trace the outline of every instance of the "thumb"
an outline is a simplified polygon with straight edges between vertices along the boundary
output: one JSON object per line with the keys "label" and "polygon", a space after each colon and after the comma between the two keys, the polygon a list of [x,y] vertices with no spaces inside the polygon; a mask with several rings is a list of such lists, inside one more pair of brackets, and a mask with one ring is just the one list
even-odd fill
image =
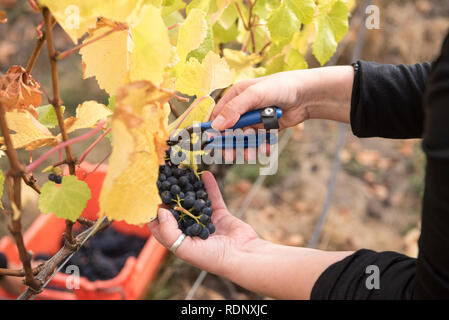
{"label": "thumb", "polygon": [[180,236],[182,232],[178,227],[178,223],[177,222],[171,213],[171,212],[161,207],[158,211],[158,222],[159,226],[158,231],[158,240],[165,246],[169,248],[176,240]]}

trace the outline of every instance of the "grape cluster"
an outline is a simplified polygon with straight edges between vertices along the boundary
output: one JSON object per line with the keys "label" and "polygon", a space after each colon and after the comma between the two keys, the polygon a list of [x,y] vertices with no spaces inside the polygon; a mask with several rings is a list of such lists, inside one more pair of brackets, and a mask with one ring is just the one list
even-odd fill
{"label": "grape cluster", "polygon": [[[187,235],[193,237],[197,236],[202,239],[206,239],[215,232],[215,227],[211,220],[213,212],[209,198],[203,183],[190,168],[183,168],[182,166],[175,164],[170,160],[171,148],[166,151],[166,158],[165,165],[160,166],[157,185],[162,202],[169,207],[171,212],[178,223],[179,228]],[[178,159],[185,157],[178,155]]]}
{"label": "grape cluster", "polygon": [[[123,268],[128,258],[132,256],[137,257],[141,251],[145,244],[147,239],[132,235],[122,233],[110,226],[108,229],[95,235],[90,241],[80,248],[78,252],[69,260],[68,265],[75,265],[79,267],[81,276],[86,277],[89,281],[104,280],[112,279],[118,275]],[[38,254],[35,257],[36,260],[47,260],[50,258],[48,255]]]}
{"label": "grape cluster", "polygon": [[48,179],[51,181],[55,182],[57,184],[61,184],[62,182],[62,176],[58,175],[54,173],[50,173],[48,176]]}

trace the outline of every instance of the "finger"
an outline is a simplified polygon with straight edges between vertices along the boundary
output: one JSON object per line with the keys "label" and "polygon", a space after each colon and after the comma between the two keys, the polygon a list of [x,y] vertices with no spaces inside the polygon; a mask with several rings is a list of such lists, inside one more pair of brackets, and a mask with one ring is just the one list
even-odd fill
{"label": "finger", "polygon": [[213,120],[221,111],[226,104],[236,96],[240,94],[242,92],[247,88],[252,85],[258,81],[255,79],[251,79],[247,80],[241,81],[232,86],[226,93],[219,101],[216,105],[211,115],[210,120]]}
{"label": "finger", "polygon": [[210,200],[211,200],[213,210],[226,209],[226,206],[217,183],[214,177],[210,172],[206,171],[205,170],[202,174],[202,178]]}
{"label": "finger", "polygon": [[211,125],[216,130],[221,131],[231,127],[239,120],[240,116],[248,111],[259,108],[264,106],[265,99],[264,97],[266,93],[264,87],[261,83],[257,83],[251,86],[250,86],[226,103],[225,105],[217,116],[213,121]]}
{"label": "finger", "polygon": [[158,211],[158,219],[150,223],[149,227],[152,233],[158,241],[166,247],[170,248],[176,240],[183,232],[178,228],[178,224],[173,216],[170,211],[162,208],[161,207]]}

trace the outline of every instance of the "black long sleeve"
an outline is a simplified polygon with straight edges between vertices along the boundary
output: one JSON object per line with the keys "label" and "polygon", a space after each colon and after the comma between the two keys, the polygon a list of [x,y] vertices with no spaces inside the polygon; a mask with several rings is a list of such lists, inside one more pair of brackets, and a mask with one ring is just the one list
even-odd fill
{"label": "black long sleeve", "polygon": [[424,92],[428,75],[431,68],[431,63],[416,64],[411,66],[403,65],[396,66],[392,65],[383,65],[372,62],[358,61],[359,70],[356,74],[353,91],[351,110],[351,126],[354,134],[359,137],[411,138],[418,138],[422,136],[424,120],[424,111],[422,105]]}
{"label": "black long sleeve", "polygon": [[[392,138],[402,138],[423,137],[422,145],[427,158],[424,199],[423,197],[421,236],[419,240],[419,254],[417,260],[394,252],[376,252],[363,249],[332,265],[324,271],[315,284],[311,294],[311,299],[449,299],[449,35],[444,42],[441,55],[435,63],[410,66],[385,66],[361,61],[358,75],[354,81],[353,97],[351,108],[351,124],[354,134],[361,137],[378,136]],[[365,268],[370,265],[377,265],[380,270],[380,289],[367,289],[366,282],[368,275]]]}

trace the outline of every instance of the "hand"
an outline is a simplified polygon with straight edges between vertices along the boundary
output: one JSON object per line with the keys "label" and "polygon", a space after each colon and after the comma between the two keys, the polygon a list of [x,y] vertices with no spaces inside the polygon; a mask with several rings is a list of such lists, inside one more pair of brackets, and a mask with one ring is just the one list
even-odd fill
{"label": "hand", "polygon": [[279,120],[280,129],[296,125],[310,118],[330,119],[349,123],[349,118],[354,72],[352,66],[339,66],[337,67],[330,67],[282,72],[259,78],[246,80],[239,82],[229,89],[216,105],[211,115],[212,127],[216,130],[221,131],[231,127],[237,122],[241,115],[249,111],[269,106],[277,106],[283,110],[283,115]]}
{"label": "hand", "polygon": [[[216,274],[225,275],[231,273],[235,264],[235,253],[248,248],[254,240],[259,239],[254,230],[247,224],[233,216],[228,211],[224,202],[217,184],[213,176],[210,172],[203,172],[202,179],[211,201],[213,210],[212,221],[216,228],[216,232],[210,236],[206,241],[198,238],[186,237],[180,246],[176,251],[176,255],[187,262],[202,269]],[[175,242],[182,232],[178,227],[177,223],[170,211],[160,208],[158,212],[158,219],[149,224],[149,228],[158,241],[168,248]]]}

